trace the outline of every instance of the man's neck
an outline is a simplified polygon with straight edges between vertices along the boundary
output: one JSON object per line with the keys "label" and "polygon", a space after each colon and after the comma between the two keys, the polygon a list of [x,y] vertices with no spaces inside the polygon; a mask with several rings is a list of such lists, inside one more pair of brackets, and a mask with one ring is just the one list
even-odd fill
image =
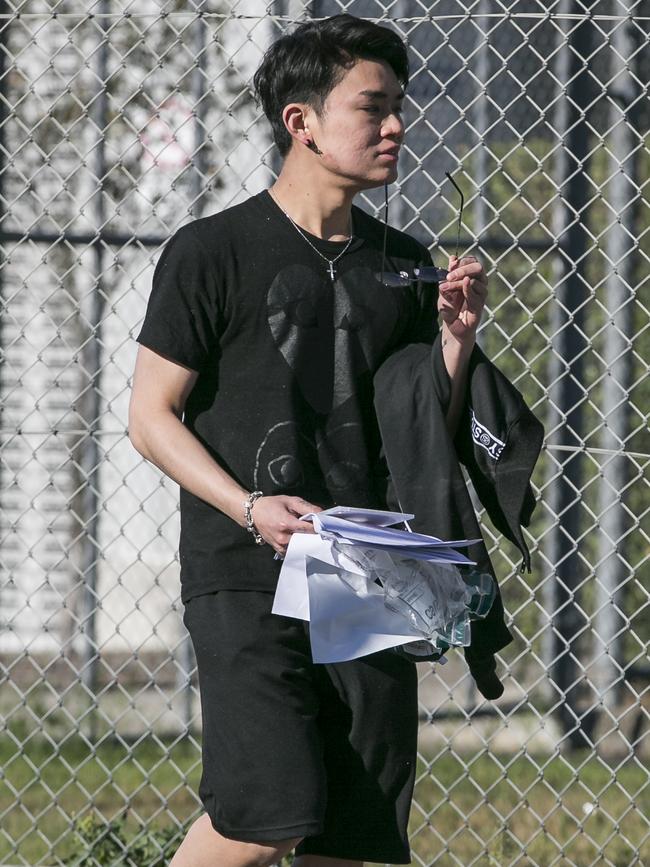
{"label": "man's neck", "polygon": [[314,166],[312,155],[308,164],[290,154],[286,159],[278,179],[269,191],[282,210],[286,212],[297,225],[316,236],[328,240],[345,240],[350,237],[352,199],[356,196],[357,189],[344,186],[330,173],[318,166]]}

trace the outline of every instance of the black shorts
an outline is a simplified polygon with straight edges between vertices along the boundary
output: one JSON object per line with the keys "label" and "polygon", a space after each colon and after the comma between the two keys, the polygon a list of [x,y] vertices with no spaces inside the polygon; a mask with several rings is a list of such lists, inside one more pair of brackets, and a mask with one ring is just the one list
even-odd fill
{"label": "black shorts", "polygon": [[304,837],[296,852],[363,861],[403,864],[410,862],[407,827],[415,774],[417,742],[417,677],[415,664],[388,650],[353,661],[320,666],[312,663],[307,627],[303,622],[271,614],[273,593],[224,590],[191,598],[185,605],[184,622],[191,636],[197,660],[203,724],[202,743],[203,771],[198,793],[215,829],[225,837],[248,842],[265,842]]}

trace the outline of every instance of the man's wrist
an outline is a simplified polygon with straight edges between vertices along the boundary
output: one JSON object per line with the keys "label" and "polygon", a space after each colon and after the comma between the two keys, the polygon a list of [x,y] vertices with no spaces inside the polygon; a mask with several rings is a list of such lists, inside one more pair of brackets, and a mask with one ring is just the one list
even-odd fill
{"label": "man's wrist", "polygon": [[215,496],[209,501],[213,506],[236,522],[241,528],[246,528],[246,519],[245,510],[243,504],[251,492],[236,484],[232,486],[228,486],[226,490],[222,489],[215,491]]}
{"label": "man's wrist", "polygon": [[459,358],[470,358],[477,340],[474,332],[461,339],[454,335],[444,322],[441,331],[441,338],[442,348],[446,355],[451,354]]}
{"label": "man's wrist", "polygon": [[251,533],[256,544],[261,545],[265,544],[265,541],[259,532],[255,524],[252,512],[254,504],[263,496],[263,492],[258,490],[250,493],[244,501],[243,506],[244,510],[246,530]]}

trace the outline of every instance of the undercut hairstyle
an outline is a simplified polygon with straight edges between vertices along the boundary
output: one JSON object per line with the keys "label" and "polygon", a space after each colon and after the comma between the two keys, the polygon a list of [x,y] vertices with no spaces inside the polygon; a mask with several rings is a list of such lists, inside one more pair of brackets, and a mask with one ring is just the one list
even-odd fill
{"label": "undercut hairstyle", "polygon": [[253,80],[255,93],[272,128],[273,138],[282,158],[290,151],[292,138],[283,121],[282,112],[287,105],[294,102],[308,104],[320,115],[330,92],[340,81],[346,72],[360,59],[385,61],[392,69],[403,88],[407,87],[409,72],[406,47],[398,34],[387,28],[348,14],[340,14],[321,21],[307,22],[275,41],[266,52]]}

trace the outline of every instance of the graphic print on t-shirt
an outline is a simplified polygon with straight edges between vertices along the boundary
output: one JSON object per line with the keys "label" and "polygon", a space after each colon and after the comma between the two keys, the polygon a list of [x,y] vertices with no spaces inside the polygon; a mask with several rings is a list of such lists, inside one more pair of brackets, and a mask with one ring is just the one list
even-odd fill
{"label": "graphic print on t-shirt", "polygon": [[349,454],[349,440],[359,435],[360,424],[353,422],[338,424],[334,421],[327,424],[323,431],[316,431],[313,436],[307,436],[293,419],[274,424],[266,434],[257,451],[253,476],[255,489],[270,489],[269,482],[278,489],[299,491],[307,481],[319,474],[323,474],[327,489],[332,496],[359,488],[367,482],[367,466],[356,460]]}
{"label": "graphic print on t-shirt", "polygon": [[373,343],[381,347],[389,339],[397,313],[394,297],[384,289],[384,314],[379,321],[368,302],[368,294],[383,290],[368,268],[353,268],[338,277],[333,284],[325,283],[321,274],[303,265],[291,265],[280,271],[271,284],[267,297],[268,320],[275,343],[290,368],[304,398],[315,411],[321,414],[328,414],[349,399],[357,389],[359,377],[369,372],[373,366]]}
{"label": "graphic print on t-shirt", "polygon": [[268,481],[284,489],[299,488],[305,479],[323,478],[330,495],[353,495],[355,490],[368,490],[368,461],[360,461],[357,444],[363,437],[355,397],[363,379],[371,376],[377,361],[377,353],[389,341],[398,313],[393,294],[384,290],[382,317],[378,317],[369,302],[382,288],[368,268],[358,267],[347,270],[331,284],[322,274],[304,265],[295,264],[283,268],[272,282],[267,295],[267,316],[274,342],[287,365],[302,397],[322,421],[309,434],[292,419],[276,423],[266,433],[257,452],[254,473],[256,487],[263,490]]}

